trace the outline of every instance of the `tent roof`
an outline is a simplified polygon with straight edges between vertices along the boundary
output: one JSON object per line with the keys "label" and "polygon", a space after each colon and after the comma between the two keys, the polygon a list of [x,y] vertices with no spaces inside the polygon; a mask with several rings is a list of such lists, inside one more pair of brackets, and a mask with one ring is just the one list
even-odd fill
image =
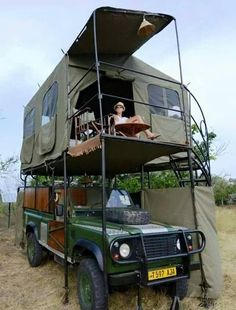
{"label": "tent roof", "polygon": [[[154,35],[158,33],[168,25],[174,18],[169,15],[130,10],[107,7],[102,7],[95,10],[89,19],[87,23],[68,51],[68,55],[90,54],[94,54],[93,25],[93,14],[96,16],[96,24],[97,46],[99,54],[128,55],[132,55],[137,50]],[[146,38],[142,38],[138,36],[137,32],[144,16],[150,23],[154,24],[156,28],[154,33],[150,36]]]}

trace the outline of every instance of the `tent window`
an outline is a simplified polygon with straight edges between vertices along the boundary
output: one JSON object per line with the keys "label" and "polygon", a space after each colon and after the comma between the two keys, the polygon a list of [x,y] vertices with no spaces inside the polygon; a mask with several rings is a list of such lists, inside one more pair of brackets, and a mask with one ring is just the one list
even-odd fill
{"label": "tent window", "polygon": [[[180,108],[180,104],[179,95],[177,91],[167,88],[162,87],[155,85],[150,84],[149,86],[148,84],[148,92],[150,108],[150,113],[155,114],[176,118],[181,118],[181,112],[177,112],[181,110]],[[178,111],[174,111],[168,109],[173,109]]]}
{"label": "tent window", "polygon": [[45,95],[43,99],[42,114],[42,120],[41,124],[42,126],[50,122],[54,117],[56,113],[56,108],[58,96],[58,83],[56,82],[54,82]]}
{"label": "tent window", "polygon": [[26,114],[24,121],[24,130],[23,137],[25,138],[29,137],[33,135],[35,130],[35,109],[34,107],[31,111]]}

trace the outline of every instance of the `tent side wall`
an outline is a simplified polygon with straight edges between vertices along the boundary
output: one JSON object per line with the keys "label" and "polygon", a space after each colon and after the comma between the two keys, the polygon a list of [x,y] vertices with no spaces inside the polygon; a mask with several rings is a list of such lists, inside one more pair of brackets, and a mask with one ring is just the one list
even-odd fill
{"label": "tent side wall", "polygon": [[[142,207],[150,211],[152,216],[152,221],[162,222],[171,225],[184,226],[192,229],[196,228],[202,231],[206,237],[206,247],[202,254],[203,268],[207,283],[209,285],[208,294],[208,298],[218,298],[222,291],[223,283],[217,236],[215,222],[215,208],[212,187],[201,187],[194,188],[195,196],[196,216],[199,227],[195,227],[194,210],[190,188],[179,188],[157,189],[147,189],[142,192]],[[198,270],[191,272],[188,295],[195,297],[201,297],[201,272]]]}
{"label": "tent side wall", "polygon": [[[66,57],[64,57],[37,92],[27,106],[26,106],[24,114],[24,135],[21,153],[21,157],[22,169],[31,168],[42,164],[48,160],[58,158],[67,147],[68,134],[67,125],[67,79],[66,75],[67,69],[67,64]],[[49,97],[53,95],[49,92],[55,85],[57,86],[54,94],[55,96],[55,111],[50,111],[50,107],[46,103],[52,99]],[[33,115],[30,131],[28,136],[25,136],[27,124],[27,117],[31,112]],[[47,118],[46,123],[43,118],[43,117]]]}
{"label": "tent side wall", "polygon": [[[38,91],[32,99],[25,109],[24,122],[24,131],[30,131],[30,134],[24,136],[21,153],[22,170],[31,169],[46,163],[48,161],[60,158],[62,154],[70,145],[71,132],[73,119],[69,117],[74,113],[80,92],[96,81],[96,72],[92,69],[87,75],[86,73],[89,67],[94,63],[92,57],[81,56],[79,58],[74,56],[65,56]],[[151,113],[151,109],[148,105],[149,101],[148,86],[153,85],[172,90],[176,93],[182,102],[181,98],[182,94],[180,85],[175,80],[133,56],[127,57],[122,56],[118,57],[114,57],[110,56],[103,56],[102,60],[134,70],[130,71],[101,64],[101,76],[108,76],[109,78],[129,81],[132,86],[134,103],[125,103],[133,105],[136,114],[141,115],[146,123],[150,124],[153,131],[160,134],[158,141],[162,142],[182,144],[186,146],[186,134],[184,120],[180,118],[175,118]],[[58,94],[56,105],[55,114],[47,123],[43,123],[43,114],[50,113],[44,105],[47,96],[54,83],[58,84]],[[113,113],[114,97],[112,102],[107,100],[108,106],[110,103],[110,113]],[[185,107],[180,108],[188,111],[188,104],[185,99]],[[67,84],[72,90],[67,97],[68,92]],[[143,73],[149,74],[149,76],[138,73],[134,71],[139,71]],[[187,120],[189,125],[189,116],[187,113]],[[138,102],[144,102],[144,105]]]}
{"label": "tent side wall", "polygon": [[[160,136],[157,141],[174,143],[186,145],[186,144],[190,144],[190,113],[188,100],[186,91],[184,91],[184,99],[179,82],[167,75],[143,62],[135,57],[131,57],[126,61],[125,66],[129,67],[141,72],[147,73],[150,76],[141,75],[137,73],[134,74],[133,90],[134,96],[134,100],[151,104],[151,97],[150,86],[158,87],[159,91],[161,88],[164,92],[169,91],[173,94],[175,94],[178,99],[180,106],[174,107],[186,113],[186,127],[184,122],[183,113],[181,117],[181,113],[169,110],[159,109],[160,113],[166,115],[160,115],[151,112],[152,108],[150,106],[137,103],[135,105],[135,110],[136,114],[141,115],[146,123],[150,124],[153,131],[161,135]],[[167,95],[165,99],[167,101]],[[154,98],[155,101],[158,98]],[[187,134],[185,133],[187,128]]]}

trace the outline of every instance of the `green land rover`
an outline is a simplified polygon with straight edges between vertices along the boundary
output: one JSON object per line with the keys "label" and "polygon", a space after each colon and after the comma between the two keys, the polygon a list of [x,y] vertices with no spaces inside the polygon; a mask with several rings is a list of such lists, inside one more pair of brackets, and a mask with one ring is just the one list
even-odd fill
{"label": "green land rover", "polygon": [[[119,189],[106,190],[108,197],[106,208],[106,228],[102,226],[101,188],[90,187],[84,188],[69,187],[68,192],[68,218],[67,233],[68,255],[67,260],[70,264],[78,265],[77,285],[79,302],[82,309],[106,309],[107,305],[106,291],[116,287],[122,287],[134,284],[140,286],[153,286],[167,283],[172,294],[182,299],[187,294],[187,284],[192,266],[190,256],[203,250],[205,245],[205,238],[201,231],[162,224],[151,220],[151,215],[148,211],[141,209],[138,203],[134,204],[131,197],[127,191]],[[63,212],[64,188],[55,188],[54,199],[52,199],[52,192],[50,187],[26,187],[24,195],[24,224],[27,241],[27,254],[30,265],[34,267],[40,266],[43,256],[43,251],[52,253],[57,261],[64,260],[65,233],[64,216]],[[106,270],[108,287],[106,287],[103,274]],[[106,236],[104,244],[102,239],[104,229]],[[196,238],[201,240],[200,244],[195,243]]]}

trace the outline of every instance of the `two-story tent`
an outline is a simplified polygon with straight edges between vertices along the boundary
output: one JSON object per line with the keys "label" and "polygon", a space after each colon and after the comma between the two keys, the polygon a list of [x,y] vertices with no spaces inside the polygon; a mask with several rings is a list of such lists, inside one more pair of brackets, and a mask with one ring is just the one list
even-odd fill
{"label": "two-story tent", "polygon": [[[203,140],[204,150],[195,145],[191,130],[194,119],[191,115],[191,102],[199,103],[183,84],[182,77],[180,82],[138,59],[133,54],[144,44],[173,21],[176,27],[175,19],[168,15],[104,7],[95,10],[85,26],[60,62],[26,107],[24,115],[24,133],[21,153],[22,173],[26,175],[43,175],[66,176],[91,175],[102,175],[104,187],[106,177],[113,177],[117,174],[126,173],[156,171],[164,169],[173,169],[179,181],[180,188],[162,190],[142,189],[142,207],[152,211],[159,221],[196,228],[201,228],[207,236],[207,248],[200,258],[201,269],[194,274],[189,294],[200,295],[202,286],[208,292],[210,297],[218,297],[221,289],[221,281],[220,266],[214,220],[214,207],[211,183],[206,123],[203,115],[202,126],[197,127],[200,135],[205,136]],[[153,132],[161,135],[154,140],[147,139],[142,132],[139,137],[132,137],[121,130],[116,130],[111,116],[114,112],[113,107],[120,100],[126,105],[125,116],[140,115]],[[103,191],[103,202],[105,207],[105,191]]]}

